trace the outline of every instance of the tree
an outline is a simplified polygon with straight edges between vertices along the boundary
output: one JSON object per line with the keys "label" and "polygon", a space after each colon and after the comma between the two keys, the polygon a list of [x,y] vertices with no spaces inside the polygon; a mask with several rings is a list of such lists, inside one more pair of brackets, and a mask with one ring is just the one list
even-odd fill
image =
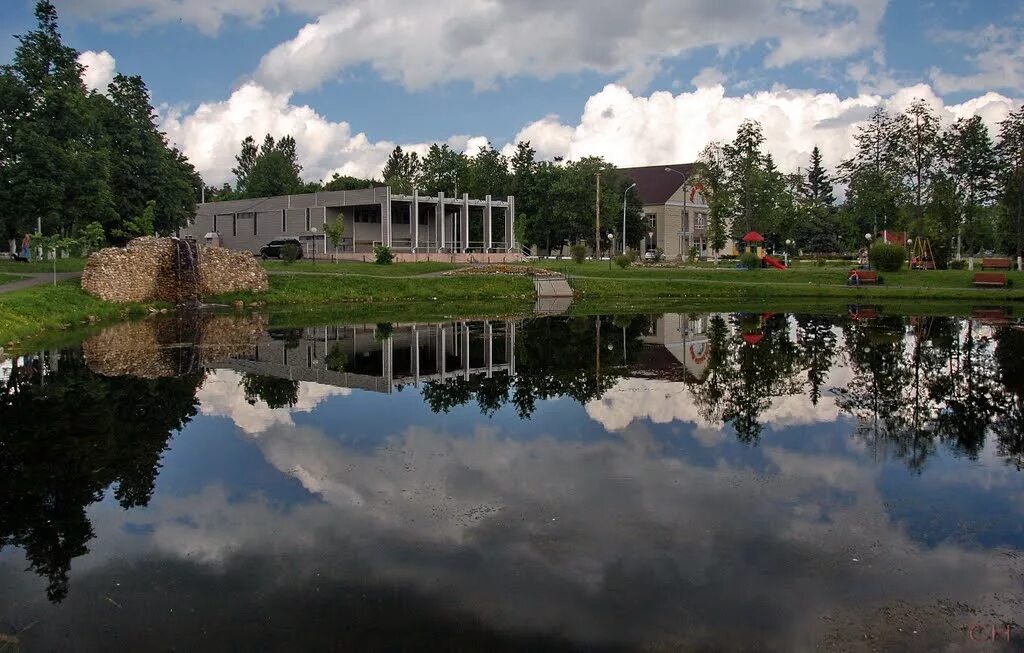
{"label": "tree", "polygon": [[418,188],[420,174],[420,163],[418,155],[414,152],[408,153],[404,152],[400,146],[396,146],[389,157],[383,169],[382,176],[385,184],[391,187],[393,192],[410,195]]}
{"label": "tree", "polygon": [[1004,218],[1004,251],[1014,252],[1017,257],[1024,255],[1024,107],[1021,107],[1000,123],[999,139],[996,148],[1000,168],[998,176],[999,192]]}
{"label": "tree", "polygon": [[979,223],[995,197],[998,162],[995,148],[988,129],[979,115],[961,119],[948,128],[941,138],[939,149],[944,172],[950,179],[958,206],[957,233],[969,252],[976,252],[987,247],[992,229]]}
{"label": "tree", "polygon": [[428,153],[422,160],[420,182],[424,194],[435,195],[440,192],[444,192],[448,197],[454,197],[463,192],[467,185],[467,169],[468,163],[464,154],[452,150],[447,144],[439,145],[435,143],[429,148]]}
{"label": "tree", "polygon": [[381,185],[380,182],[370,179],[366,179],[343,175],[335,172],[330,180],[323,185],[323,191],[360,190],[370,188]]}
{"label": "tree", "polygon": [[154,218],[156,201],[149,201],[146,205],[141,215],[135,217],[124,223],[123,227],[114,230],[113,235],[126,239],[129,239],[141,236],[150,236],[154,234]]}
{"label": "tree", "polygon": [[705,194],[709,202],[708,233],[710,244],[716,255],[726,246],[729,228],[728,218],[731,214],[732,206],[722,146],[718,143],[711,143],[702,151],[698,161],[695,176],[705,189]]}
{"label": "tree", "polygon": [[735,139],[722,147],[723,165],[726,172],[730,194],[735,199],[733,229],[733,236],[738,237],[761,226],[770,216],[765,201],[766,172],[765,168],[766,158],[763,151],[764,137],[761,126],[757,121],[745,120],[738,129]]}
{"label": "tree", "polygon": [[242,140],[240,153],[235,156],[237,166],[232,168],[232,172],[236,177],[236,183],[235,187],[238,192],[244,193],[247,189],[248,178],[259,154],[259,149],[252,135],[248,135]]}
{"label": "tree", "polygon": [[861,234],[868,232],[874,233],[890,227],[890,223],[897,224],[901,223],[906,196],[903,185],[905,139],[901,130],[906,120],[895,118],[879,106],[872,114],[868,121],[861,125],[856,136],[856,153],[839,166],[840,180],[848,184],[846,210],[855,224],[855,232]]}
{"label": "tree", "polygon": [[339,218],[332,221],[328,221],[324,228],[325,235],[336,250],[340,245],[345,232],[344,224],[342,219]]}
{"label": "tree", "polygon": [[240,383],[244,393],[245,400],[252,405],[261,399],[271,409],[291,407],[298,402],[299,381],[271,376],[245,373]]}
{"label": "tree", "polygon": [[794,230],[794,236],[800,248],[812,252],[838,252],[840,248],[840,231],[838,227],[833,190],[833,181],[823,165],[820,149],[816,146],[812,149],[806,180],[800,180],[799,193],[799,219]]}
{"label": "tree", "polygon": [[237,166],[232,170],[236,176],[236,198],[255,198],[303,193],[307,188],[300,176],[302,168],[297,159],[296,143],[293,137],[286,135],[278,141],[268,132],[261,146],[257,147],[251,135],[242,140],[240,152],[236,157]]}

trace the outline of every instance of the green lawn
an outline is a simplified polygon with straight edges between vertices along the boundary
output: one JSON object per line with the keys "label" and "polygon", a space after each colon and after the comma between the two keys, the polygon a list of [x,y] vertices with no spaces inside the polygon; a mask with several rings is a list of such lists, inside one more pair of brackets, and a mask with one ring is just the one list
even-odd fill
{"label": "green lawn", "polygon": [[17,275],[0,273],[0,285],[2,285],[23,279],[24,277]]}
{"label": "green lawn", "polygon": [[388,277],[407,277],[456,269],[458,266],[450,263],[429,261],[401,263],[395,263],[387,265],[349,261],[337,262],[301,260],[289,264],[279,261],[264,261],[263,265],[269,272],[314,272],[320,274],[343,274]]}
{"label": "green lawn", "polygon": [[466,302],[494,301],[499,308],[505,300],[533,300],[533,285],[530,279],[523,277],[495,276],[476,277],[379,278],[333,274],[314,275],[310,274],[272,274],[270,278],[270,290],[263,294],[241,293],[218,297],[217,301],[231,301],[236,299],[265,301],[270,306],[308,305],[320,306],[354,302],[429,302],[433,301]]}
{"label": "green lawn", "polygon": [[53,285],[47,284],[0,294],[0,344],[45,332],[64,329],[86,321],[91,316],[97,321],[121,318],[141,313],[145,307],[138,305],[121,305],[104,302],[89,295],[82,291],[77,280],[70,280]]}
{"label": "green lawn", "polygon": [[[51,260],[36,260],[25,262],[18,262],[11,260],[0,260],[0,272],[5,273],[24,273],[53,272],[55,263]],[[56,272],[73,272],[80,271],[84,269],[86,259],[82,258],[64,258],[56,260]]]}

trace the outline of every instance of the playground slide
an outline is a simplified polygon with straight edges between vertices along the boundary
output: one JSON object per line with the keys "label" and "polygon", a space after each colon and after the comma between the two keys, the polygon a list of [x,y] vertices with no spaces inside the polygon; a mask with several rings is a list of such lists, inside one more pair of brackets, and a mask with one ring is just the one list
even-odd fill
{"label": "playground slide", "polygon": [[766,255],[761,258],[768,264],[780,270],[785,270],[786,266],[781,262],[777,259]]}

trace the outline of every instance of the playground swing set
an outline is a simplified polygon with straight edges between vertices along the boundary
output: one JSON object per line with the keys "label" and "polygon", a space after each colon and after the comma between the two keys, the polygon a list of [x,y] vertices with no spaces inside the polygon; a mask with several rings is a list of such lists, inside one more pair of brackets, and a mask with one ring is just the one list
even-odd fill
{"label": "playground swing set", "polygon": [[930,239],[923,237],[916,239],[913,243],[913,247],[911,255],[910,266],[910,270],[937,270],[934,256],[930,242]]}

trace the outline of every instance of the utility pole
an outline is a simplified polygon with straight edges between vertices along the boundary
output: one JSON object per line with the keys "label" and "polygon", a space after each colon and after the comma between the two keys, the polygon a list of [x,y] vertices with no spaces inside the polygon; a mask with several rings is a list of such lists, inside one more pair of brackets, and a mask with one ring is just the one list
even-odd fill
{"label": "utility pole", "polygon": [[595,260],[600,260],[600,254],[600,190],[601,172],[596,172],[596,189],[595,218]]}

